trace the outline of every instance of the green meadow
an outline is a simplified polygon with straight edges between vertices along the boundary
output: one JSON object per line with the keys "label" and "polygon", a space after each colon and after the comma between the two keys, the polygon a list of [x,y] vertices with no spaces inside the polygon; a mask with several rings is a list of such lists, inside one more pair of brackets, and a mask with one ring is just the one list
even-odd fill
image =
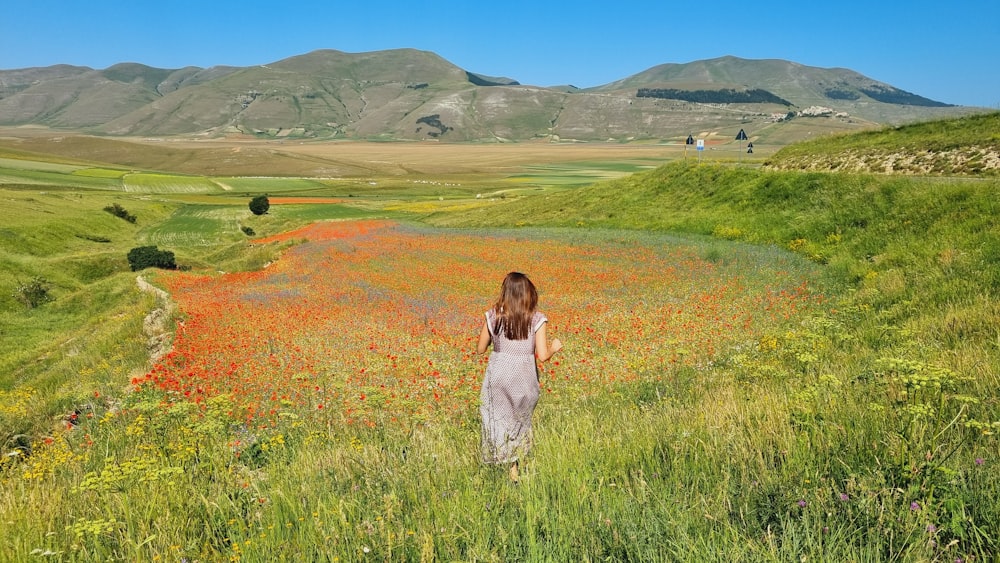
{"label": "green meadow", "polygon": [[[762,159],[731,162],[679,158],[669,162],[539,162],[503,174],[429,177],[275,178],[177,174],[19,154],[0,154],[0,490],[0,560],[108,561],[993,561],[1000,558],[1000,178],[982,165],[918,175],[801,171],[802,161],[877,150],[889,155],[926,150],[919,138],[944,151],[972,146],[978,155],[1000,148],[1000,114],[805,141]],[[809,273],[828,305],[771,323],[751,346],[724,351],[712,364],[617,386],[605,394],[542,400],[535,414],[537,441],[519,485],[477,462],[478,411],[471,406],[464,423],[339,428],[294,423],[261,439],[250,457],[234,457],[232,444],[243,432],[222,395],[195,418],[182,406],[162,411],[163,395],[133,391],[129,381],[150,371],[150,354],[169,346],[177,310],[137,284],[137,276],[156,282],[157,272],[131,272],[125,255],[133,246],[152,245],[175,252],[179,266],[198,272],[257,272],[292,249],[297,242],[251,243],[317,221],[389,219],[422,229],[594,242],[613,233],[616,239],[689,246],[703,259],[763,283],[784,260]],[[247,201],[262,193],[276,196],[329,197],[337,202],[272,205],[266,216],[249,213]],[[30,307],[23,301],[33,279],[42,283],[44,299]],[[133,224],[103,210],[115,202],[137,217]],[[169,322],[149,327],[157,314]]]}

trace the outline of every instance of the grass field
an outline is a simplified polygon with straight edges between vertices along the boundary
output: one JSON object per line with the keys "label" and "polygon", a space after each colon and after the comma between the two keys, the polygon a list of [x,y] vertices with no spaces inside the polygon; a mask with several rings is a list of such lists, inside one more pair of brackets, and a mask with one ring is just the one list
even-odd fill
{"label": "grass field", "polygon": [[[148,172],[150,193],[109,192],[111,173],[89,187],[75,183],[77,163],[15,167],[5,159],[0,175],[44,181],[41,189],[18,179],[0,190],[11,217],[0,229],[0,374],[0,498],[0,560],[264,560],[989,561],[1000,557],[1000,346],[998,180],[982,175],[969,179],[761,170],[752,159],[743,166],[665,156],[658,147],[455,147],[415,144],[295,146],[295,157],[330,163],[335,155],[359,176],[292,178],[265,216],[250,215],[243,190],[273,191],[279,180],[183,171],[218,187],[193,194],[173,183],[180,173]],[[534,448],[519,486],[478,461],[478,387],[486,358],[471,354],[481,317],[506,270],[523,269],[538,283],[550,330],[567,348],[543,369]],[[141,273],[168,292],[176,309],[138,287],[124,254],[141,243],[174,249],[185,271]],[[25,308],[17,287],[36,276],[47,280],[49,301]],[[861,135],[836,140],[843,154],[872,143]],[[970,128],[965,143],[989,144],[993,130]],[[134,225],[102,210],[113,202],[137,216]],[[234,154],[221,143],[204,147],[208,155]],[[195,151],[198,143],[177,142],[170,151]],[[663,156],[665,165],[629,175]],[[173,351],[149,364],[166,343]]]}

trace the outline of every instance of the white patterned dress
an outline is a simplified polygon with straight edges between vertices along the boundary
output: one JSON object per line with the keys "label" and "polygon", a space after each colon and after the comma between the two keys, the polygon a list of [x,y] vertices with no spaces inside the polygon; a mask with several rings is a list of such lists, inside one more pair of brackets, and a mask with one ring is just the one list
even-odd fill
{"label": "white patterned dress", "polygon": [[524,340],[508,340],[503,333],[496,334],[496,316],[492,309],[486,312],[486,319],[492,338],[493,349],[490,355],[481,391],[482,443],[482,460],[488,464],[512,463],[525,455],[531,447],[532,435],[532,415],[539,397],[539,384],[535,354],[535,332],[548,320],[543,313],[535,312],[532,319],[529,337]]}

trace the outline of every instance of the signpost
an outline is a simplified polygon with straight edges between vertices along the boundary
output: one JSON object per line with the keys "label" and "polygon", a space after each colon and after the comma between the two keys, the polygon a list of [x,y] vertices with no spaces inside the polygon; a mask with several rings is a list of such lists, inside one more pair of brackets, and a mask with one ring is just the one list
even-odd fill
{"label": "signpost", "polygon": [[[743,145],[742,141],[744,141],[749,138],[742,127],[737,135],[736,134],[735,140],[740,141],[740,146],[739,159],[741,159],[743,149]],[[752,153],[752,150],[747,151]]]}
{"label": "signpost", "polygon": [[701,159],[701,155],[704,150],[705,143],[704,139],[698,139],[697,141],[696,148],[698,152],[699,161]]}
{"label": "signpost", "polygon": [[686,160],[687,153],[687,149],[689,145],[693,145],[695,142],[692,135],[689,135],[686,140],[685,143],[685,150],[684,154]]}

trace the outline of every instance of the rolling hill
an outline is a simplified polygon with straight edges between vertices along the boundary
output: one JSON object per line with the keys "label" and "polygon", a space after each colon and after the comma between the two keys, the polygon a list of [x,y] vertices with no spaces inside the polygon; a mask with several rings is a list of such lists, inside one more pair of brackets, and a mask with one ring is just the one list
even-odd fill
{"label": "rolling hill", "polygon": [[127,62],[101,70],[65,65],[30,69],[0,70],[0,126],[36,125],[111,136],[244,135],[268,138],[477,141],[522,141],[534,139],[594,141],[676,140],[693,135],[731,140],[733,131],[744,128],[762,142],[783,145],[803,138],[803,130],[850,130],[967,114],[977,108],[957,107],[912,94],[846,69],[823,69],[781,60],[746,60],[732,56],[683,64],[665,64],[596,88],[525,86],[510,78],[493,77],[464,70],[433,53],[412,48],[360,53],[320,50],[259,66],[163,69]]}

